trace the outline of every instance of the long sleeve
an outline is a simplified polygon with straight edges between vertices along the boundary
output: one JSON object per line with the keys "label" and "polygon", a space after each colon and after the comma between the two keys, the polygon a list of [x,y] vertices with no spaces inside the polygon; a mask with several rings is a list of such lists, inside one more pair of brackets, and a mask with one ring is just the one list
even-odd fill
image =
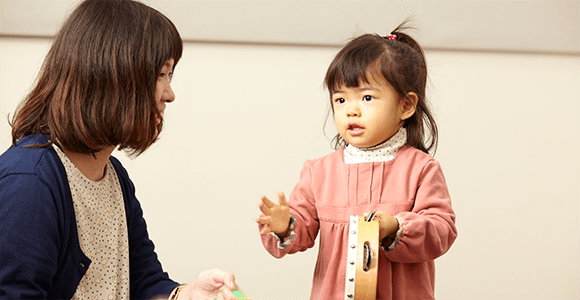
{"label": "long sleeve", "polygon": [[[294,231],[296,235],[288,247],[281,249],[278,246],[278,240],[270,235],[262,235],[261,238],[264,246],[268,252],[276,258],[280,258],[287,254],[295,253],[300,251],[304,251],[314,246],[316,238],[318,234],[319,226],[319,222],[316,208],[313,202],[314,198],[310,189],[311,179],[311,170],[307,161],[304,165],[300,175],[300,180],[293,190],[291,194],[289,202],[290,211],[294,217],[295,221]],[[261,231],[265,225],[259,225]]]}
{"label": "long sleeve", "polygon": [[[88,269],[91,262],[82,252],[76,238],[76,225],[73,218],[67,218],[74,213],[64,170],[55,152],[50,149],[13,147],[0,157],[0,299],[45,298],[71,298],[80,280]],[[23,145],[44,137],[40,135],[23,139]]]}
{"label": "long sleeve", "polygon": [[[46,143],[47,137],[40,135],[33,135],[19,141],[19,145],[10,149],[0,156],[0,299],[21,299],[25,298],[46,299],[71,299],[80,281],[89,268],[91,261],[80,248],[72,198],[65,170],[55,151],[51,148],[23,147],[35,143]],[[135,190],[125,170],[116,159],[112,158],[124,193],[129,238],[131,273],[131,298],[140,299],[148,299],[158,295],[168,295],[177,284],[164,273],[154,251],[154,246],[148,236],[140,205],[135,197]]]}
{"label": "long sleeve", "polygon": [[296,221],[295,228],[296,236],[286,249],[278,249],[274,238],[269,235],[261,237],[267,250],[275,257],[281,257],[287,254],[305,250],[314,245],[314,241],[319,234],[319,253],[314,271],[311,299],[343,299],[348,251],[349,220],[351,215],[362,215],[372,209],[386,212],[400,219],[401,232],[397,243],[391,252],[382,251],[379,257],[377,299],[434,299],[435,259],[448,251],[456,237],[455,218],[445,180],[439,164],[429,155],[405,144],[397,153],[394,159],[388,161],[347,164],[343,161],[343,149],[322,157],[307,161],[302,169],[300,180],[294,189],[289,204]]}
{"label": "long sleeve", "polygon": [[0,298],[12,299],[33,298],[47,298],[49,290],[53,287],[51,278],[56,274],[59,246],[59,242],[56,207],[51,207],[52,200],[46,201],[51,195],[51,190],[34,176],[28,175],[13,175],[0,180],[0,242],[0,260],[3,264],[0,268]]}
{"label": "long sleeve", "polygon": [[418,179],[414,205],[410,212],[402,212],[395,215],[402,220],[403,231],[398,244],[393,251],[385,254],[392,262],[414,263],[430,261],[444,254],[451,246],[457,236],[457,231],[455,225],[455,214],[451,205],[451,200],[441,168],[436,161],[431,160],[423,168]]}

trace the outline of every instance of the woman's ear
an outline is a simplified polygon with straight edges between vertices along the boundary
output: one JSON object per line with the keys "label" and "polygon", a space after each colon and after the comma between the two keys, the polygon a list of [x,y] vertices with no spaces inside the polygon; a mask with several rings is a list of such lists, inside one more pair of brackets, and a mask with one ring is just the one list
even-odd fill
{"label": "woman's ear", "polygon": [[414,92],[410,92],[404,96],[401,100],[402,109],[401,120],[405,120],[409,118],[414,115],[418,101],[418,96]]}

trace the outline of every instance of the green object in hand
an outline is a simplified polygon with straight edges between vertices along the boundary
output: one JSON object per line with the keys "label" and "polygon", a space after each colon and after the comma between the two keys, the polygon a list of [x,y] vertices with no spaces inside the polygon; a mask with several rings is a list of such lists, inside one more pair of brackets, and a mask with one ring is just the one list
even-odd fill
{"label": "green object in hand", "polygon": [[232,290],[232,291],[237,298],[238,299],[245,300],[246,298],[242,293],[237,290],[233,289],[235,290]]}
{"label": "green object in hand", "polygon": [[[244,300],[248,299],[243,294],[237,290],[233,289],[235,290],[232,290],[233,294],[235,295],[237,299]],[[217,295],[215,299],[216,300],[217,300]]]}

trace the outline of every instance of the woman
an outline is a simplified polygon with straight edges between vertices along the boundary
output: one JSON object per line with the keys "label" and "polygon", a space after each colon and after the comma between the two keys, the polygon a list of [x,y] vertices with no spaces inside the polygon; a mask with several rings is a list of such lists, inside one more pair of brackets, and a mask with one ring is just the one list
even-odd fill
{"label": "woman", "polygon": [[126,171],[111,154],[116,147],[137,156],[155,142],[162,130],[164,106],[176,99],[169,82],[182,54],[182,41],[175,27],[169,19],[157,11],[143,4],[129,0],[85,0],[73,11],[58,33],[44,63],[35,86],[19,106],[11,122],[13,146],[0,156],[0,296],[11,299],[32,298],[86,299],[95,297],[113,299],[147,299],[160,296],[176,299],[236,298],[230,290],[235,288],[233,275],[220,270],[210,270],[202,273],[195,282],[188,285],[180,285],[163,272],[147,230],[140,205],[135,196],[135,189]]}

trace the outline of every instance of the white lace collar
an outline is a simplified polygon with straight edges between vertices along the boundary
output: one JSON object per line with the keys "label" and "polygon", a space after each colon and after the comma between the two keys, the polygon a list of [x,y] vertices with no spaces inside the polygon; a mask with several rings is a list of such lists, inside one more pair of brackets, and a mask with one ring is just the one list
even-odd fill
{"label": "white lace collar", "polygon": [[353,164],[367,162],[379,162],[392,160],[400,148],[406,144],[407,138],[406,128],[401,127],[395,135],[386,141],[378,145],[368,148],[358,148],[348,144],[344,151],[344,162],[347,164]]}

